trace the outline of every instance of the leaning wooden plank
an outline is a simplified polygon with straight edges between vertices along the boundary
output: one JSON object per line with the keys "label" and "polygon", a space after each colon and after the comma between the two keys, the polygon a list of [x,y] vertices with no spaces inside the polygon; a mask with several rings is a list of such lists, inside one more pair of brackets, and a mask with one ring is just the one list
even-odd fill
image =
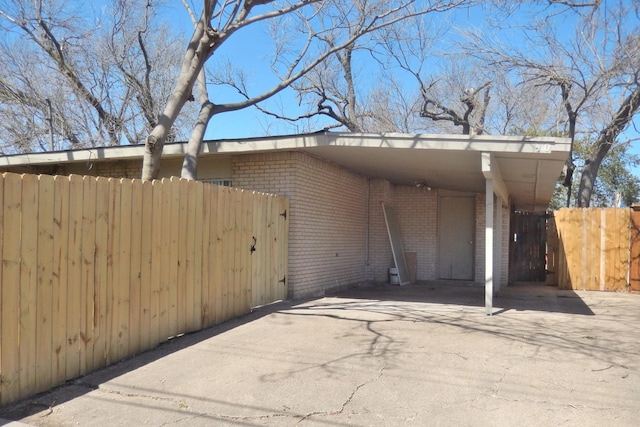
{"label": "leaning wooden plank", "polygon": [[67,379],[66,370],[66,360],[68,347],[67,342],[67,316],[68,302],[67,298],[68,278],[68,258],[69,224],[70,180],[65,176],[56,176],[55,181],[54,214],[53,246],[52,301],[53,305],[52,324],[52,346],[54,353],[52,360],[52,377],[53,385],[60,385]]}
{"label": "leaning wooden plank", "polygon": [[53,176],[41,175],[39,179],[38,212],[38,253],[37,304],[36,351],[36,375],[38,391],[48,390],[53,386],[51,361],[53,356],[52,347],[53,291],[53,253],[54,215],[54,180]]}
{"label": "leaning wooden plank", "polygon": [[129,336],[129,349],[128,354],[136,354],[140,352],[141,327],[140,323],[141,319],[141,276],[142,254],[141,250],[142,246],[142,181],[138,179],[129,181],[131,188],[131,212],[130,217],[131,225],[130,234],[131,238],[130,245],[129,297],[129,320],[128,324]]}
{"label": "leaning wooden plank", "polygon": [[2,292],[0,300],[1,308],[1,328],[2,345],[0,349],[1,355],[0,359],[2,363],[0,370],[2,374],[2,380],[0,386],[3,404],[15,401],[21,397],[20,390],[20,354],[19,350],[20,312],[20,291],[21,271],[20,264],[21,242],[22,181],[20,175],[6,173],[3,178],[4,184],[3,222],[2,285]]}
{"label": "leaning wooden plank", "polygon": [[94,273],[95,275],[94,283],[95,287],[94,302],[94,330],[93,334],[94,346],[93,363],[94,369],[99,369],[106,366],[107,358],[108,329],[107,296],[107,278],[108,262],[111,255],[109,247],[109,179],[100,177],[96,181],[96,209],[95,232],[95,259],[94,263],[95,269]]}
{"label": "leaning wooden plank", "polygon": [[67,379],[77,378],[80,374],[80,364],[81,352],[83,347],[81,335],[83,327],[81,320],[81,313],[85,307],[81,299],[82,279],[82,226],[83,204],[83,178],[78,175],[71,175],[69,193],[69,228],[67,286],[67,346],[66,369]]}
{"label": "leaning wooden plank", "polygon": [[408,269],[404,255],[404,251],[398,223],[395,212],[393,208],[382,203],[382,207],[389,237],[390,243],[395,265],[398,271],[400,285],[405,285],[409,283]]}

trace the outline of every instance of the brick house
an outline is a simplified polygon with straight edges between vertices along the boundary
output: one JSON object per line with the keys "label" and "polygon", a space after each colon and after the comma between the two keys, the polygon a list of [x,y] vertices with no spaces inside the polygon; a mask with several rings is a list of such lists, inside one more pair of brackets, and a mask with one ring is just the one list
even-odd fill
{"label": "brick house", "polygon": [[[382,205],[393,207],[404,252],[410,252],[417,281],[453,280],[484,284],[487,291],[487,306],[491,304],[493,294],[508,283],[509,220],[512,210],[545,211],[569,152],[570,141],[566,138],[444,135],[380,134],[324,133],[204,142],[198,165],[198,180],[282,195],[290,198],[290,247],[288,280],[290,296],[295,299],[316,296],[352,285],[370,282],[388,282],[390,269],[394,262]],[[120,146],[7,156],[0,158],[0,171],[47,174],[77,174],[116,177],[139,178],[144,146]],[[179,176],[186,142],[165,145],[160,177]]]}

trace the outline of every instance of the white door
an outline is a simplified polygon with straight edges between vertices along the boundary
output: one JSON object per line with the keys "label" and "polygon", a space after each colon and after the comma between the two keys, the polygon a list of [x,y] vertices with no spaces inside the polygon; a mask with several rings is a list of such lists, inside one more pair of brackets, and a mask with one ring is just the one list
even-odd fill
{"label": "white door", "polygon": [[474,280],[475,228],[475,198],[471,196],[442,196],[439,200],[438,234],[439,238],[438,245],[438,277],[442,279],[465,280]]}

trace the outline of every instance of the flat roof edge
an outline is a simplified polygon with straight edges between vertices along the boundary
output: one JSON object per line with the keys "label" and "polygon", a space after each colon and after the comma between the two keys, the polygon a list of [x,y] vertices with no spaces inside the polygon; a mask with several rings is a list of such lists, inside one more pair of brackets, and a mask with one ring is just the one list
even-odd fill
{"label": "flat roof edge", "polygon": [[[233,139],[205,140],[200,153],[207,154],[228,154],[264,151],[305,149],[330,146],[408,148],[441,150],[445,149],[458,150],[485,151],[512,153],[535,153],[570,152],[570,138],[478,135],[474,136],[446,134],[360,133],[336,132],[321,132],[317,133],[286,135]],[[61,151],[18,154],[0,157],[0,167],[53,164],[58,163],[109,160],[114,159],[141,159],[144,155],[145,145],[127,145],[123,146],[89,148]],[[187,142],[166,143],[163,150],[163,159],[185,155]]]}

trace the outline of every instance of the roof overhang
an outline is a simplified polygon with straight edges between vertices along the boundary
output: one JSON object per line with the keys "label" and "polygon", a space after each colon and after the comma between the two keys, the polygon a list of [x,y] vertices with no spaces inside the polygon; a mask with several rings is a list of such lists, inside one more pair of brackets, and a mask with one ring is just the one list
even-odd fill
{"label": "roof overhang", "polygon": [[[545,210],[553,193],[555,184],[570,153],[570,140],[566,138],[538,137],[401,134],[363,134],[325,132],[321,133],[228,140],[205,141],[200,156],[228,156],[237,154],[276,151],[301,151],[339,165],[369,177],[386,179],[394,183],[404,185],[422,184],[430,187],[469,192],[484,192],[486,179],[495,179],[497,170],[503,187],[500,191],[508,193],[509,202],[518,210],[533,211]],[[138,145],[26,154],[0,157],[0,168],[22,165],[39,165],[121,159],[142,159],[146,147]],[[186,143],[171,143],[164,146],[163,158],[180,157],[185,153]]]}

